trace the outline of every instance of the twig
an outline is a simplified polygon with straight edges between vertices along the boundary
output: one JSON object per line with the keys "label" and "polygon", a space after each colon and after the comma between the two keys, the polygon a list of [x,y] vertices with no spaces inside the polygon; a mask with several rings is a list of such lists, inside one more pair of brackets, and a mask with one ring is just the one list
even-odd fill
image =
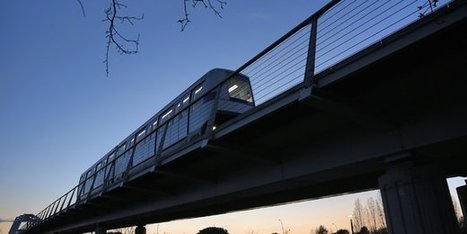
{"label": "twig", "polygon": [[[109,23],[105,34],[107,39],[105,57],[104,61],[106,68],[106,75],[109,76],[109,67],[110,49],[112,45],[115,46],[117,52],[121,54],[136,54],[139,50],[140,36],[139,33],[136,39],[131,39],[121,33],[117,27],[116,23],[119,21],[120,24],[128,23],[130,25],[134,25],[135,21],[143,20],[144,14],[140,17],[124,15],[124,16],[119,14],[122,9],[128,7],[121,2],[124,0],[109,0],[111,5],[104,11],[105,15],[103,22]],[[192,8],[196,8],[197,4],[202,4],[207,9],[211,10],[217,17],[222,18],[221,12],[227,4],[227,1],[223,0],[183,0],[183,7],[184,17],[176,21],[181,24],[181,31],[184,31],[186,27],[191,21],[189,17],[189,7],[187,6],[190,2]],[[76,0],[80,7],[84,18],[86,15],[85,9],[82,0]],[[428,0],[431,1],[438,1],[436,0]]]}
{"label": "twig", "polygon": [[130,16],[122,16],[117,13],[122,8],[126,8],[128,7],[117,0],[111,0],[111,4],[105,11],[106,19],[102,20],[105,22],[109,22],[109,26],[106,32],[107,42],[105,58],[104,62],[106,65],[106,75],[109,76],[109,53],[111,45],[114,45],[116,48],[118,53],[123,54],[134,54],[138,53],[139,49],[139,43],[140,35],[135,39],[129,39],[118,31],[115,20],[119,20],[121,25],[126,22],[129,24],[134,25],[134,21],[138,21],[144,19],[144,14],[140,17]]}
{"label": "twig", "polygon": [[81,1],[82,0],[76,0],[78,3],[81,9],[83,17],[86,17],[85,9]]}
{"label": "twig", "polygon": [[197,3],[202,3],[205,8],[211,10],[214,14],[220,18],[222,18],[222,16],[219,10],[219,7],[222,11],[227,4],[227,2],[222,0],[216,0],[217,4],[217,6],[213,4],[211,0],[181,0],[183,1],[184,17],[178,20],[177,22],[180,23],[181,27],[181,31],[184,31],[186,27],[191,21],[189,17],[189,13],[187,5],[187,3],[191,2],[192,4],[192,8],[197,8],[195,7],[199,4]]}

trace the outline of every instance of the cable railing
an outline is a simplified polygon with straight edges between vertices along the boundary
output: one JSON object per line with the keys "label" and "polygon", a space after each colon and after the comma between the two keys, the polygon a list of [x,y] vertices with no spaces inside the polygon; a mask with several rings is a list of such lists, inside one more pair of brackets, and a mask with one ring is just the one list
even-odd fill
{"label": "cable railing", "polygon": [[[297,86],[313,86],[315,75],[327,69],[344,60],[359,51],[381,40],[393,32],[432,12],[439,5],[449,1],[419,0],[333,0],[239,68],[226,80],[213,88],[206,90],[199,100],[220,92],[222,88],[236,76],[240,75],[248,77],[251,87],[242,87],[239,91],[252,92],[253,103],[258,106]],[[145,161],[152,159],[155,165],[162,160],[162,152],[168,147],[164,142],[176,142],[180,137],[166,134],[171,122],[177,119],[187,118],[187,125],[180,124],[179,128],[187,128],[187,137],[190,127],[190,123],[198,124],[204,120],[192,116],[192,106],[196,104],[190,100],[190,104],[182,108],[164,122],[149,128],[144,138],[134,142],[121,153],[112,158],[108,157],[99,168],[95,169],[83,180],[76,186],[37,214],[41,221],[28,224],[28,228],[34,227],[74,208],[109,188],[109,184],[120,182],[124,180],[122,176],[126,172]],[[151,149],[145,149],[151,153],[151,157],[134,159],[136,146],[144,141],[149,141],[155,146]],[[224,102],[220,100],[213,104],[212,110],[237,108],[233,102]],[[208,122],[204,128],[207,137],[214,131],[216,126]],[[117,161],[125,162],[117,165]],[[115,148],[114,153],[119,149]]]}
{"label": "cable railing", "polygon": [[424,16],[430,13],[439,5],[449,2],[450,1],[418,0],[344,0],[321,16],[318,20],[318,33],[316,45],[315,70],[318,73],[331,67],[372,44],[381,41],[390,34],[406,26]]}

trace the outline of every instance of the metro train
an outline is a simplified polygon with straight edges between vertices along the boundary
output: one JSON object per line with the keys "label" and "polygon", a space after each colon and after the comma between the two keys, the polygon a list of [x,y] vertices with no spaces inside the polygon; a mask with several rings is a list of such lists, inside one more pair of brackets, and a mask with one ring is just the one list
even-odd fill
{"label": "metro train", "polygon": [[126,178],[130,177],[138,177],[145,173],[145,169],[154,165],[154,160],[150,160],[158,157],[167,152],[176,152],[193,144],[196,140],[206,136],[208,132],[213,131],[222,123],[254,107],[255,103],[249,78],[243,74],[235,73],[230,70],[217,68],[208,72],[152,117],[121,142],[81,175],[79,182],[76,200],[81,201],[97,195],[105,190],[111,189]]}

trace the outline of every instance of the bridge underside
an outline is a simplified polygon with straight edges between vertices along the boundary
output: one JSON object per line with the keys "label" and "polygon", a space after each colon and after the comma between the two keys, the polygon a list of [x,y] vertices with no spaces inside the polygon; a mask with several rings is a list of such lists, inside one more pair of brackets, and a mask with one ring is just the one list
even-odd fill
{"label": "bridge underside", "polygon": [[[318,77],[317,89],[312,92],[302,87],[297,87],[257,108],[242,119],[234,120],[226,128],[221,126],[207,146],[182,157],[165,159],[161,168],[136,180],[127,182],[120,187],[73,209],[36,228],[34,232],[80,232],[94,230],[96,223],[108,228],[159,222],[177,219],[210,215],[303,199],[313,199],[332,195],[378,188],[378,179],[389,165],[407,161],[415,165],[438,165],[447,176],[467,175],[467,168],[463,163],[467,150],[467,21],[464,19],[450,27],[398,50],[389,50],[391,44],[365,51]],[[370,59],[374,54],[387,49],[391,53],[381,58]],[[358,62],[369,58],[371,63],[353,70]],[[404,35],[397,40],[406,40]]]}

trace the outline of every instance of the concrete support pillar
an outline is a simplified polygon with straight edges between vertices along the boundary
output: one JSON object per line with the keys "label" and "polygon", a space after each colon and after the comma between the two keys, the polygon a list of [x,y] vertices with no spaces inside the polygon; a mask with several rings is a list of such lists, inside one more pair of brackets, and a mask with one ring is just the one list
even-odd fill
{"label": "concrete support pillar", "polygon": [[146,228],[143,226],[137,226],[137,228],[135,230],[135,234],[146,234]]}
{"label": "concrete support pillar", "polygon": [[[456,188],[458,197],[464,219],[464,225],[467,226],[467,189],[467,185],[465,185]],[[467,181],[466,182],[467,184]]]}
{"label": "concrete support pillar", "polygon": [[459,233],[452,202],[446,180],[442,173],[435,167],[428,166],[416,167],[410,164],[402,164],[388,168],[385,174],[379,178],[379,187],[381,191],[386,219],[390,234],[452,234]]}
{"label": "concrete support pillar", "polygon": [[97,225],[95,230],[95,234],[105,234],[107,233],[106,229],[99,225]]}

